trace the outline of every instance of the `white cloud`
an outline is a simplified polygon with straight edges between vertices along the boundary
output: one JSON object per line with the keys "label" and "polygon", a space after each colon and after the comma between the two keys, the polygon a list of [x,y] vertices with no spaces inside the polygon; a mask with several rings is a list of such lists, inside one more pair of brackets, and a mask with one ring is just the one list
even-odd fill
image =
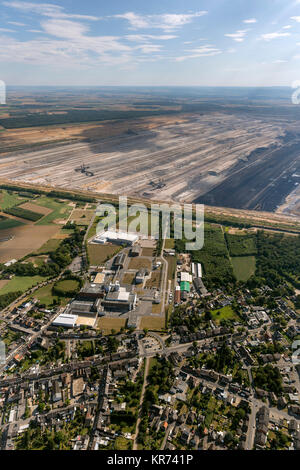
{"label": "white cloud", "polygon": [[249,18],[251,19],[247,19],[243,21],[243,23],[248,24],[252,24],[257,23],[257,19],[253,18]]}
{"label": "white cloud", "polygon": [[261,39],[268,41],[275,39],[277,39],[291,36],[291,33],[283,32],[276,32],[272,33],[262,34]]}
{"label": "white cloud", "polygon": [[225,35],[225,36],[230,38],[237,42],[243,42],[245,39],[246,34],[249,30],[247,29],[245,30],[239,30],[234,33],[226,34]]}
{"label": "white cloud", "polygon": [[0,28],[0,32],[7,32],[12,33],[16,31],[11,29],[5,28]]}
{"label": "white cloud", "polygon": [[169,40],[177,38],[177,36],[175,35],[153,35],[141,34],[137,34],[135,35],[129,35],[125,36],[126,39],[130,41],[137,42],[148,41],[153,39],[156,40]]}
{"label": "white cloud", "polygon": [[147,44],[143,44],[145,45],[140,45],[135,48],[141,50],[142,53],[146,54],[158,52],[162,49],[162,47],[161,45]]}
{"label": "white cloud", "polygon": [[298,23],[300,23],[300,16],[294,16],[289,19],[291,19],[297,22]]}
{"label": "white cloud", "polygon": [[213,56],[221,54],[222,52],[221,50],[212,45],[205,45],[194,49],[188,50],[188,54],[184,56],[180,56],[176,58],[175,57],[175,61],[180,62],[185,60],[188,59],[198,58],[208,56]]}
{"label": "white cloud", "polygon": [[127,20],[129,23],[131,28],[136,29],[157,28],[162,29],[166,31],[171,31],[181,27],[192,22],[195,18],[203,16],[208,13],[205,11],[200,11],[195,13],[187,14],[173,14],[151,15],[143,15],[137,14],[133,12],[129,12],[122,14],[116,15],[113,17]]}
{"label": "white cloud", "polygon": [[285,25],[285,27],[284,25],[282,29],[287,29],[285,30],[290,29],[292,28],[292,25]]}
{"label": "white cloud", "polygon": [[12,21],[8,21],[7,23],[15,26],[26,26],[26,24],[19,22]]}
{"label": "white cloud", "polygon": [[45,3],[40,3],[38,4],[29,2],[19,1],[4,1],[3,5],[17,9],[26,13],[35,13],[44,16],[56,18],[84,19],[94,21],[99,19],[98,17],[86,15],[68,14],[64,12],[64,7],[57,5]]}
{"label": "white cloud", "polygon": [[75,39],[80,37],[90,29],[85,25],[81,24],[81,23],[68,20],[60,20],[54,19],[42,22],[41,25],[46,33],[57,37],[64,38],[73,38]]}

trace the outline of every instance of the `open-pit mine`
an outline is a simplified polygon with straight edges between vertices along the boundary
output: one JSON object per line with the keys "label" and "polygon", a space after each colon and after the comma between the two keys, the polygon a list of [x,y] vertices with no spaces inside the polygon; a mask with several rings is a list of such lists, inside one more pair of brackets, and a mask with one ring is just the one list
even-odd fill
{"label": "open-pit mine", "polygon": [[195,202],[216,206],[265,211],[277,211],[295,215],[299,214],[300,200],[299,186],[300,178],[300,133],[298,123],[300,109],[287,106],[266,107],[254,106],[237,106],[229,105],[207,108],[207,112],[181,112],[129,119],[123,119],[89,123],[80,123],[2,129],[0,144],[0,177],[7,180],[64,188],[88,190],[98,193],[120,194],[164,201]]}

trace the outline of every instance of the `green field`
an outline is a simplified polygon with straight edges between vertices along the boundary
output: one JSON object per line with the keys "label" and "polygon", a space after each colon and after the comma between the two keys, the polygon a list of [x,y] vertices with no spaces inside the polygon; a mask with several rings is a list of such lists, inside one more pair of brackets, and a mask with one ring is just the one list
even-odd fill
{"label": "green field", "polygon": [[55,239],[51,239],[47,241],[36,253],[41,254],[46,254],[50,253],[54,251],[58,248],[62,241],[63,240]]}
{"label": "green field", "polygon": [[10,229],[16,227],[23,225],[25,225],[20,221],[15,219],[3,217],[3,219],[1,216],[0,221],[0,230]]}
{"label": "green field", "polygon": [[31,221],[36,222],[43,217],[43,215],[39,213],[31,211],[32,210],[25,209],[18,206],[13,207],[5,209],[5,213],[6,212],[11,215],[25,219]]}
{"label": "green field", "polygon": [[24,292],[31,288],[32,287],[46,280],[47,279],[40,276],[25,277],[27,276],[22,277],[16,276],[8,282],[0,291],[0,295],[5,294],[11,292],[21,291]]}
{"label": "green field", "polygon": [[236,314],[232,309],[231,306],[227,306],[216,310],[211,311],[212,316],[212,320],[216,323],[219,324],[221,320],[239,320],[239,318]]}
{"label": "green field", "polygon": [[26,202],[26,199],[22,198],[21,198],[15,193],[9,194],[6,190],[2,190],[0,194],[0,206],[1,210],[4,210],[9,209],[13,207],[18,204],[23,204],[21,203]]}
{"label": "green field", "polygon": [[226,233],[225,237],[226,239],[230,255],[231,256],[252,256],[257,254],[256,238],[256,234],[248,234],[238,235]]}
{"label": "green field", "polygon": [[66,219],[70,215],[72,208],[66,203],[58,202],[50,197],[42,196],[35,201],[36,204],[47,208],[52,210],[52,212],[41,219],[43,220],[38,221],[36,225],[48,225],[54,223],[55,220],[60,219]]}
{"label": "green field", "polygon": [[52,305],[54,300],[58,301],[59,299],[61,304],[61,305],[65,305],[68,303],[69,299],[65,297],[59,297],[55,295],[52,295],[52,288],[54,284],[54,283],[49,284],[49,285],[42,287],[35,292],[34,293],[34,298],[37,298],[40,302],[41,304],[45,304],[46,308]]}
{"label": "green field", "polygon": [[55,287],[59,289],[65,293],[71,292],[71,293],[76,290],[80,287],[79,281],[72,279],[67,279],[65,280],[59,281],[59,282],[55,284]]}
{"label": "green field", "polygon": [[244,256],[240,257],[233,257],[231,260],[233,267],[234,274],[238,281],[247,281],[253,274],[254,276],[256,265],[256,261],[254,256]]}

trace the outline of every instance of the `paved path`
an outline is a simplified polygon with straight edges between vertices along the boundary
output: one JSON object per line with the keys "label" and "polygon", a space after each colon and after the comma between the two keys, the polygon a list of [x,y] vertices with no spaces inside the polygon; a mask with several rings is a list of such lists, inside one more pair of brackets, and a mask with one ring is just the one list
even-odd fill
{"label": "paved path", "polygon": [[133,450],[137,450],[138,445],[137,442],[138,433],[139,427],[141,420],[141,412],[147,383],[147,379],[149,371],[150,359],[146,358],[145,364],[144,379],[140,400],[139,407],[139,415],[136,424],[134,440],[133,445]]}

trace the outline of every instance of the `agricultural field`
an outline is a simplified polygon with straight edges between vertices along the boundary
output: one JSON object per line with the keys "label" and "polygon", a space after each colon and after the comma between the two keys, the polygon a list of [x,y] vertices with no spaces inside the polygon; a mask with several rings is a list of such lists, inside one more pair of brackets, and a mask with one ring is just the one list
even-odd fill
{"label": "agricultural field", "polygon": [[44,196],[42,196],[36,200],[36,204],[45,208],[51,210],[51,212],[44,216],[36,225],[46,225],[58,223],[66,223],[67,220],[72,210],[72,207],[69,202],[59,200],[51,198]]}
{"label": "agricultural field", "polygon": [[89,225],[89,224],[91,220],[94,215],[94,211],[90,210],[76,209],[72,212],[71,219],[76,225]]}
{"label": "agricultural field", "polygon": [[57,237],[56,233],[53,238],[50,239],[39,248],[36,252],[36,253],[41,254],[47,254],[52,252],[56,250],[59,246],[61,242],[61,239],[57,238]]}
{"label": "agricultural field", "polygon": [[240,257],[233,257],[231,260],[233,267],[233,271],[235,276],[238,281],[247,281],[251,276],[255,274],[256,265],[256,261],[254,256],[242,256]]}
{"label": "agricultural field", "polygon": [[19,207],[23,209],[27,210],[43,215],[47,215],[52,212],[52,209],[38,205],[38,204],[30,202],[27,202],[18,206]]}
{"label": "agricultural field", "polygon": [[19,206],[15,206],[13,207],[5,210],[5,212],[11,215],[18,217],[22,219],[28,220],[32,222],[36,222],[43,217],[43,215],[39,213],[26,209],[22,208]]}
{"label": "agricultural field", "polygon": [[42,282],[46,280],[47,279],[40,276],[36,276],[28,277],[24,276],[20,277],[16,276],[14,278],[10,280],[7,284],[0,289],[0,295],[1,295],[12,292],[20,291],[24,292]]}
{"label": "agricultural field", "polygon": [[16,219],[2,216],[0,216],[0,239],[1,237],[1,230],[5,230],[9,229],[23,225],[24,224],[20,221]]}
{"label": "agricultural field", "polygon": [[12,236],[12,239],[0,243],[0,262],[6,262],[12,259],[19,259],[38,250],[42,246],[57,233],[59,232],[59,227],[54,225],[42,226],[38,226],[29,224],[1,231],[1,238],[8,236]]}
{"label": "agricultural field", "polygon": [[5,190],[1,190],[0,195],[0,206],[1,210],[4,210],[9,209],[15,206],[16,205],[23,203],[21,202],[26,202],[26,199],[19,197],[17,193],[11,192],[12,191],[9,192]]}

